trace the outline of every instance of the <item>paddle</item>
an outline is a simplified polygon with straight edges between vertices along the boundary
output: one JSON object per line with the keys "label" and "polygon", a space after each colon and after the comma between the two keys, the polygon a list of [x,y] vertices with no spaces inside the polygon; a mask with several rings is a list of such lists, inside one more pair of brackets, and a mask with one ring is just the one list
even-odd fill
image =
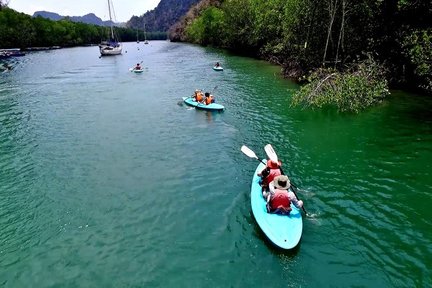
{"label": "paddle", "polygon": [[[271,145],[272,144],[267,144],[264,148],[265,151],[270,160],[276,163],[279,163],[278,160],[277,154],[276,153]],[[292,182],[291,185],[293,187],[292,192],[293,190],[295,197],[296,195],[297,200],[299,199],[296,192],[297,192],[298,188]],[[285,174],[280,166],[279,167],[279,168],[282,174],[285,175]],[[305,209],[303,205],[302,207],[302,208],[306,215],[307,213]]]}
{"label": "paddle", "polygon": [[261,163],[266,164],[263,160],[259,159],[254,152],[255,151],[253,151],[249,148],[247,146],[243,145],[241,148],[241,151],[246,155],[251,158],[254,158],[261,162]]}
{"label": "paddle", "polygon": [[210,95],[212,95],[214,91],[218,88],[218,85],[216,85],[210,93]]}

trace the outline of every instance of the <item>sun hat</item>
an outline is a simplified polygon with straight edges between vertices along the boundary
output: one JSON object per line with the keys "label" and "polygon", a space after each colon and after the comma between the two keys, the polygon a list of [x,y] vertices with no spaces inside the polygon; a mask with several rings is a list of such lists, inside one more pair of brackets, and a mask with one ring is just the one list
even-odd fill
{"label": "sun hat", "polygon": [[274,182],[274,186],[276,189],[280,189],[287,190],[290,188],[290,182],[289,178],[285,175],[280,175],[276,177],[275,177],[273,181]]}

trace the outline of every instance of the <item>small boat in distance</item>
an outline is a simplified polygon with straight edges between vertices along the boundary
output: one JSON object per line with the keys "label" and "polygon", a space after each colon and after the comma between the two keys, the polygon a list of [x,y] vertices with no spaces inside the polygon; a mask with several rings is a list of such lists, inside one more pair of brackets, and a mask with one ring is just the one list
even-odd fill
{"label": "small boat in distance", "polygon": [[223,67],[221,66],[219,62],[216,62],[215,67],[214,65],[213,70],[218,71],[223,71]]}
{"label": "small boat in distance", "polygon": [[148,39],[147,41],[146,36],[145,23],[144,26],[144,44],[149,44]]}
{"label": "small boat in distance", "polygon": [[110,21],[110,33],[109,40],[105,41],[102,41],[99,45],[101,56],[118,55],[122,54],[122,46],[119,42],[114,32],[113,22],[112,19],[111,10],[113,10],[113,6],[110,0],[107,0],[108,4],[109,15]]}

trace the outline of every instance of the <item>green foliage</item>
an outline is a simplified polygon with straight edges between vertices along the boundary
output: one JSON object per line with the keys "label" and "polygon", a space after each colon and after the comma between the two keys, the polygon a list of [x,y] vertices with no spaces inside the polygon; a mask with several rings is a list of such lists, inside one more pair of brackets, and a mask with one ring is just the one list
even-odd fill
{"label": "green foliage", "polygon": [[370,58],[353,66],[345,72],[340,72],[334,69],[328,69],[322,68],[312,73],[309,79],[309,83],[301,87],[301,89],[294,94],[292,101],[293,106],[301,105],[320,108],[326,106],[336,106],[340,112],[357,112],[381,102],[389,93],[386,81],[384,75],[384,69],[376,63]]}
{"label": "green foliage", "polygon": [[216,44],[221,41],[220,36],[222,32],[223,22],[223,13],[220,9],[213,7],[209,7],[202,12],[200,17],[194,20],[191,25],[190,24],[186,30],[186,34],[190,42],[198,43],[203,45],[212,44]]}
{"label": "green foliage", "polygon": [[426,29],[424,30],[414,31],[409,35],[404,38],[403,43],[404,52],[409,58],[411,64],[414,65],[414,72],[421,80],[421,84],[423,88],[432,92],[432,29]]}
{"label": "green foliage", "polygon": [[[66,19],[58,21],[54,21],[40,17],[33,18],[23,13],[19,13],[9,8],[4,8],[0,10],[0,48],[17,48],[40,47],[62,46],[67,47],[80,45],[95,44],[108,37],[108,27],[104,27],[81,23],[72,22]],[[132,29],[118,28],[116,26],[115,30],[122,41],[136,41],[136,30]],[[147,33],[147,39],[167,39],[166,33],[156,33]]]}

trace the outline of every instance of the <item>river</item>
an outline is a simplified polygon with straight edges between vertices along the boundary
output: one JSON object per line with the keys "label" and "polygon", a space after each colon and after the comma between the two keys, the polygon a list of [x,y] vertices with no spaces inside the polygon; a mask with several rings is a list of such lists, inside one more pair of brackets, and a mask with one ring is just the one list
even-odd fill
{"label": "river", "polygon": [[[382,104],[357,115],[289,107],[291,95],[299,86],[280,77],[279,68],[262,61],[236,56],[221,50],[164,41],[151,41],[149,45],[125,43],[123,55],[99,58],[98,47],[81,47],[29,53],[11,64],[13,69],[0,75],[0,286],[7,287],[422,287],[431,287],[432,249],[432,98],[396,91]],[[285,252],[274,248],[264,236],[254,220],[250,206],[250,183],[258,162],[241,153],[240,147],[247,144],[261,159],[266,157],[263,146],[272,144],[292,182],[296,184],[309,215],[303,218],[304,229],[301,243],[292,251]],[[217,101],[227,109],[221,113],[199,111],[182,104],[182,96],[189,96],[196,88],[214,92]],[[140,62],[146,71],[140,74],[131,73],[128,69]],[[216,73],[211,67],[218,60],[225,69]]]}

